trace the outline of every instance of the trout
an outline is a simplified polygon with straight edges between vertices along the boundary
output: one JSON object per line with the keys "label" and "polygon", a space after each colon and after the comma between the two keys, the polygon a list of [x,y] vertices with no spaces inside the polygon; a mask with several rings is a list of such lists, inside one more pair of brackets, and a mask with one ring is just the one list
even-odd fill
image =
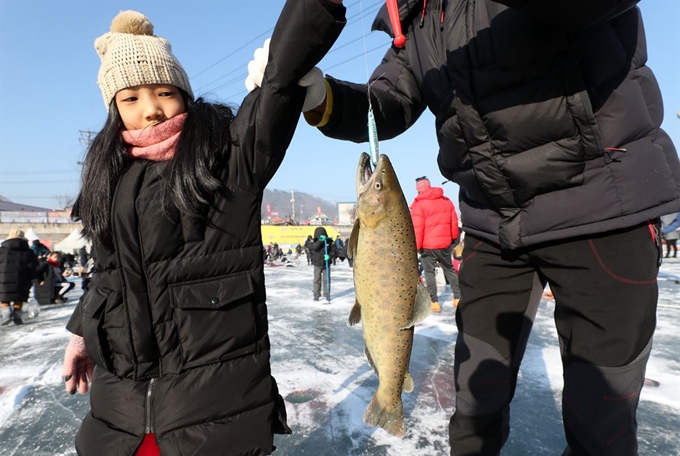
{"label": "trout", "polygon": [[409,210],[398,180],[387,155],[380,155],[377,162],[375,172],[371,171],[370,155],[362,152],[357,172],[357,216],[349,241],[348,254],[354,261],[353,270],[356,301],[350,313],[349,324],[354,325],[361,321],[367,359],[379,379],[379,385],[364,415],[364,422],[372,426],[379,426],[392,435],[402,437],[406,434],[401,393],[414,391],[414,383],[409,371],[409,366],[415,323],[423,320],[430,312],[431,307],[429,294],[420,282],[414,230]]}

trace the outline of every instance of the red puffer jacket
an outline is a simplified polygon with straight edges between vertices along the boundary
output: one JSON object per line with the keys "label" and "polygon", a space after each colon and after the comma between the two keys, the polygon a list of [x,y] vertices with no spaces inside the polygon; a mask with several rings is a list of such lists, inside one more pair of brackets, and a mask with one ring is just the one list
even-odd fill
{"label": "red puffer jacket", "polygon": [[416,238],[417,249],[439,249],[449,247],[454,239],[458,239],[459,235],[458,218],[452,201],[443,195],[443,189],[439,187],[429,187],[420,192],[410,207]]}

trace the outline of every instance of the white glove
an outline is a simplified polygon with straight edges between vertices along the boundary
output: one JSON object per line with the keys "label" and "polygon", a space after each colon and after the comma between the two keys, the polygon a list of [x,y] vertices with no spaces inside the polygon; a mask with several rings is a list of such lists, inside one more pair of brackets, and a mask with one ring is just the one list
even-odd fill
{"label": "white glove", "polygon": [[264,72],[268,61],[269,48],[271,37],[264,42],[263,48],[257,48],[254,54],[254,60],[251,60],[248,65],[248,75],[245,81],[246,87],[249,93],[256,87],[261,87]]}
{"label": "white glove", "polygon": [[[325,100],[326,94],[326,89],[323,78],[323,72],[317,67],[313,67],[298,83],[299,85],[307,88],[307,92],[302,111],[305,112],[317,107]],[[271,37],[264,42],[263,48],[257,48],[254,54],[254,60],[251,60],[248,65],[248,75],[245,81],[246,88],[250,92],[256,87],[261,86],[264,73],[268,60],[269,52],[269,48]]]}
{"label": "white glove", "polygon": [[304,112],[310,111],[320,105],[326,99],[326,87],[324,81],[323,72],[317,67],[315,67],[307,73],[303,78],[299,80],[298,85],[305,87],[307,90],[305,99],[302,110]]}
{"label": "white glove", "polygon": [[94,363],[87,351],[83,338],[74,334],[70,339],[65,352],[63,367],[63,379],[65,383],[66,391],[70,394],[75,394],[76,390],[81,394],[86,394],[93,377]]}

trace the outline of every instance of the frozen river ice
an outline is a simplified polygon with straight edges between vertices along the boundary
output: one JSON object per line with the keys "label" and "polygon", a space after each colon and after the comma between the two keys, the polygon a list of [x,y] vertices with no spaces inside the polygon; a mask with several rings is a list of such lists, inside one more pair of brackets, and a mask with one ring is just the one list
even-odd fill
{"label": "frozen river ice", "polygon": [[[364,411],[377,386],[377,379],[365,360],[361,326],[348,327],[346,321],[354,301],[351,269],[343,262],[333,269],[332,302],[329,306],[311,300],[312,268],[303,261],[294,267],[266,267],[273,371],[286,402],[293,435],[277,437],[277,456],[379,456],[448,456],[447,424],[454,409],[453,346],[457,335],[449,287],[440,287],[445,304],[441,314],[430,316],[416,328],[411,367],[416,387],[412,394],[404,394],[407,435],[402,440],[362,423]],[[88,396],[67,396],[61,382],[61,361],[68,334],[64,327],[75,305],[72,299],[68,304],[43,307],[40,316],[19,327],[9,326],[0,329],[0,455],[15,456],[75,455],[73,439],[80,422],[88,410]],[[562,376],[556,333],[552,317],[554,306],[551,301],[542,301],[521,370],[512,410],[510,438],[502,454],[511,456],[560,455],[565,445],[560,413]],[[680,330],[680,260],[668,260],[662,265],[659,277],[660,295],[657,326],[652,354],[647,369],[647,377],[659,382],[659,386],[643,388],[638,412],[640,455],[680,455]]]}

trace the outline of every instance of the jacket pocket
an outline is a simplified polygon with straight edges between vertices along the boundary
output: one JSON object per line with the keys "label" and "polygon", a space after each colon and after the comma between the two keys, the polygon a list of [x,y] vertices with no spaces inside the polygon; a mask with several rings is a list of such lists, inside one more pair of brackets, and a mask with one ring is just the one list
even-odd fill
{"label": "jacket pocket", "polygon": [[254,352],[257,340],[255,319],[252,300],[247,298],[255,293],[250,271],[246,271],[215,278],[172,285],[168,288],[181,347],[183,367],[187,368],[231,358]]}
{"label": "jacket pocket", "polygon": [[109,371],[112,371],[108,347],[105,333],[102,327],[104,319],[104,312],[109,294],[103,294],[98,288],[93,288],[87,292],[83,299],[81,310],[82,318],[82,327],[83,335],[88,353],[97,366],[101,367]]}

